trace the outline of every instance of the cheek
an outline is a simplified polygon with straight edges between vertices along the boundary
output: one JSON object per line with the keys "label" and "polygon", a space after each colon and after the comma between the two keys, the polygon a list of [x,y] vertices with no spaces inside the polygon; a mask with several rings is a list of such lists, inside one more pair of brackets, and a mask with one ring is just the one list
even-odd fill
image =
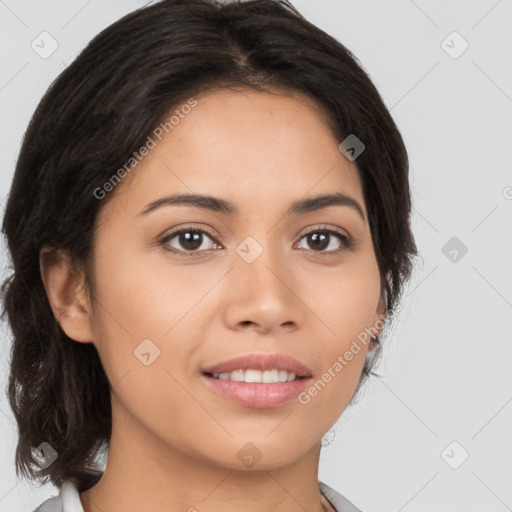
{"label": "cheek", "polygon": [[322,286],[313,287],[305,284],[309,290],[309,303],[313,305],[312,309],[318,318],[322,335],[318,336],[316,346],[321,354],[319,358],[322,362],[322,371],[299,401],[312,409],[311,414],[328,415],[334,422],[350,400],[360,379],[376,318],[376,312],[380,296],[380,276],[375,259],[369,259],[352,268],[333,276]]}
{"label": "cheek", "polygon": [[[118,382],[124,387],[115,390],[131,404],[139,403],[144,410],[144,403],[154,403],[155,399],[164,404],[174,396],[165,390],[174,389],[175,396],[182,391],[170,375],[185,364],[199,344],[197,332],[190,328],[191,319],[196,319],[196,306],[212,285],[200,272],[185,272],[177,268],[160,264],[149,264],[133,250],[127,250],[125,255],[115,251],[115,244],[105,244],[96,257],[96,296],[93,302],[93,328],[97,350],[110,382],[114,385]],[[155,389],[163,390],[160,397],[155,396]]]}
{"label": "cheek", "polygon": [[212,285],[212,277],[203,275],[198,271],[189,270],[167,263],[165,256],[159,255],[155,258],[149,258],[132,247],[124,253],[117,252],[106,244],[97,257],[97,265],[98,313],[96,324],[103,332],[97,334],[122,334],[126,337],[128,332],[133,339],[153,338],[164,341],[183,316],[195,306]]}
{"label": "cheek", "polygon": [[97,294],[93,317],[95,341],[102,365],[113,388],[113,407],[127,411],[151,428],[162,428],[162,437],[172,426],[177,427],[181,418],[193,409],[194,405],[179,382],[183,381],[182,375],[177,375],[175,369],[183,367],[195,345],[183,334],[183,323],[178,321],[187,311],[196,294],[191,287],[184,286],[177,275],[172,279],[161,276],[161,269],[142,264],[134,259],[128,259],[110,252],[108,258],[98,259],[96,286]]}
{"label": "cheek", "polygon": [[324,423],[330,425],[337,420],[350,401],[360,380],[371,338],[369,332],[364,330],[372,326],[372,315],[376,302],[361,299],[352,296],[352,302],[346,302],[346,309],[338,307],[333,309],[329,325],[333,332],[318,338],[316,349],[320,361],[319,370],[303,393],[298,397],[299,403],[306,407],[307,414],[311,417],[323,418]]}
{"label": "cheek", "polygon": [[380,297],[380,276],[377,264],[374,258],[363,256],[353,264],[341,267],[334,272],[325,274],[321,282],[317,279],[321,276],[316,276],[315,282],[304,283],[304,289],[308,291],[308,301],[314,314],[322,321],[324,334],[322,337],[324,350],[329,353],[340,351],[366,329],[371,327],[375,322],[377,309]]}

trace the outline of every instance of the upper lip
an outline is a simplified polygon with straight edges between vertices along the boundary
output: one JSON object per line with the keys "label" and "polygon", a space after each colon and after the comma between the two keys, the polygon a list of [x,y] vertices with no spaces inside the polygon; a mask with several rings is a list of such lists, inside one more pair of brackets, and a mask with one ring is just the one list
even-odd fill
{"label": "upper lip", "polygon": [[217,374],[231,372],[240,369],[244,370],[251,369],[255,369],[263,371],[277,369],[295,373],[296,376],[303,377],[312,377],[312,372],[308,367],[290,356],[283,354],[260,354],[254,353],[248,355],[240,356],[203,369],[203,373]]}

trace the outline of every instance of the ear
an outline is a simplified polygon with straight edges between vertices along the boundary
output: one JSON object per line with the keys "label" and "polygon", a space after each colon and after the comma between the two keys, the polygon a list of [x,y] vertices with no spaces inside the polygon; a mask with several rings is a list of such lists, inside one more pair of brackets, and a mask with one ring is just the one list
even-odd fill
{"label": "ear", "polygon": [[56,319],[67,336],[75,341],[87,343],[93,341],[93,335],[91,321],[91,311],[90,302],[86,292],[84,276],[76,271],[67,252],[45,247],[39,253],[41,275],[48,299]]}
{"label": "ear", "polygon": [[[382,296],[379,301],[377,309],[374,317],[374,321],[372,326],[372,330],[377,337],[381,332],[385,324],[386,317],[387,311],[386,305]],[[377,347],[378,343],[372,339],[370,342],[368,353],[372,351]]]}

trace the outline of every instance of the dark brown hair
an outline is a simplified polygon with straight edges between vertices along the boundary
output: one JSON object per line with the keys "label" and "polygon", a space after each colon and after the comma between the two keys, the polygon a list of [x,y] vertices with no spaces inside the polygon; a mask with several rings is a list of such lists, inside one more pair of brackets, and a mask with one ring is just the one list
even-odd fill
{"label": "dark brown hair", "polygon": [[[91,467],[100,449],[108,445],[111,434],[110,386],[94,345],[74,342],[67,337],[53,315],[40,275],[39,258],[41,247],[48,246],[68,251],[76,263],[86,269],[94,248],[94,235],[98,213],[108,200],[99,201],[94,195],[147,139],[166,113],[190,97],[212,88],[245,86],[260,90],[276,88],[309,95],[328,113],[333,131],[340,142],[352,133],[367,146],[356,162],[361,177],[371,233],[382,282],[383,298],[389,311],[398,303],[405,282],[411,275],[413,258],[417,252],[409,221],[411,204],[408,176],[408,158],[401,135],[369,76],[347,48],[305,19],[285,0],[216,1],[212,0],[164,0],[128,14],[98,34],[52,84],[37,107],[24,136],[2,226],[12,261],[11,273],[2,285],[3,302],[13,334],[8,396],[18,426],[19,440],[16,451],[16,473],[58,486]],[[43,469],[32,459],[32,449],[47,441],[59,454],[51,465]],[[381,345],[367,359],[358,387],[371,372]]]}

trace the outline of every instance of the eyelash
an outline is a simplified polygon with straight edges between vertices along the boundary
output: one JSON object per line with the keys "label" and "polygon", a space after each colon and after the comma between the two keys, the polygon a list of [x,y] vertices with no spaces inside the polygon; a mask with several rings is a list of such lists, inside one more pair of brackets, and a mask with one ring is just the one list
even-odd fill
{"label": "eyelash", "polygon": [[[335,235],[341,241],[342,245],[339,249],[328,251],[311,251],[321,256],[335,256],[345,250],[350,250],[353,246],[353,242],[351,238],[339,231],[332,228],[328,228],[323,226],[318,226],[302,235],[299,241],[311,234],[316,233],[325,233],[331,235]],[[159,240],[159,244],[163,246],[178,235],[189,232],[195,233],[199,233],[207,235],[215,242],[214,235],[202,228],[198,228],[190,226],[169,233]],[[174,249],[164,249],[181,257],[194,257],[204,251],[181,251]]]}

